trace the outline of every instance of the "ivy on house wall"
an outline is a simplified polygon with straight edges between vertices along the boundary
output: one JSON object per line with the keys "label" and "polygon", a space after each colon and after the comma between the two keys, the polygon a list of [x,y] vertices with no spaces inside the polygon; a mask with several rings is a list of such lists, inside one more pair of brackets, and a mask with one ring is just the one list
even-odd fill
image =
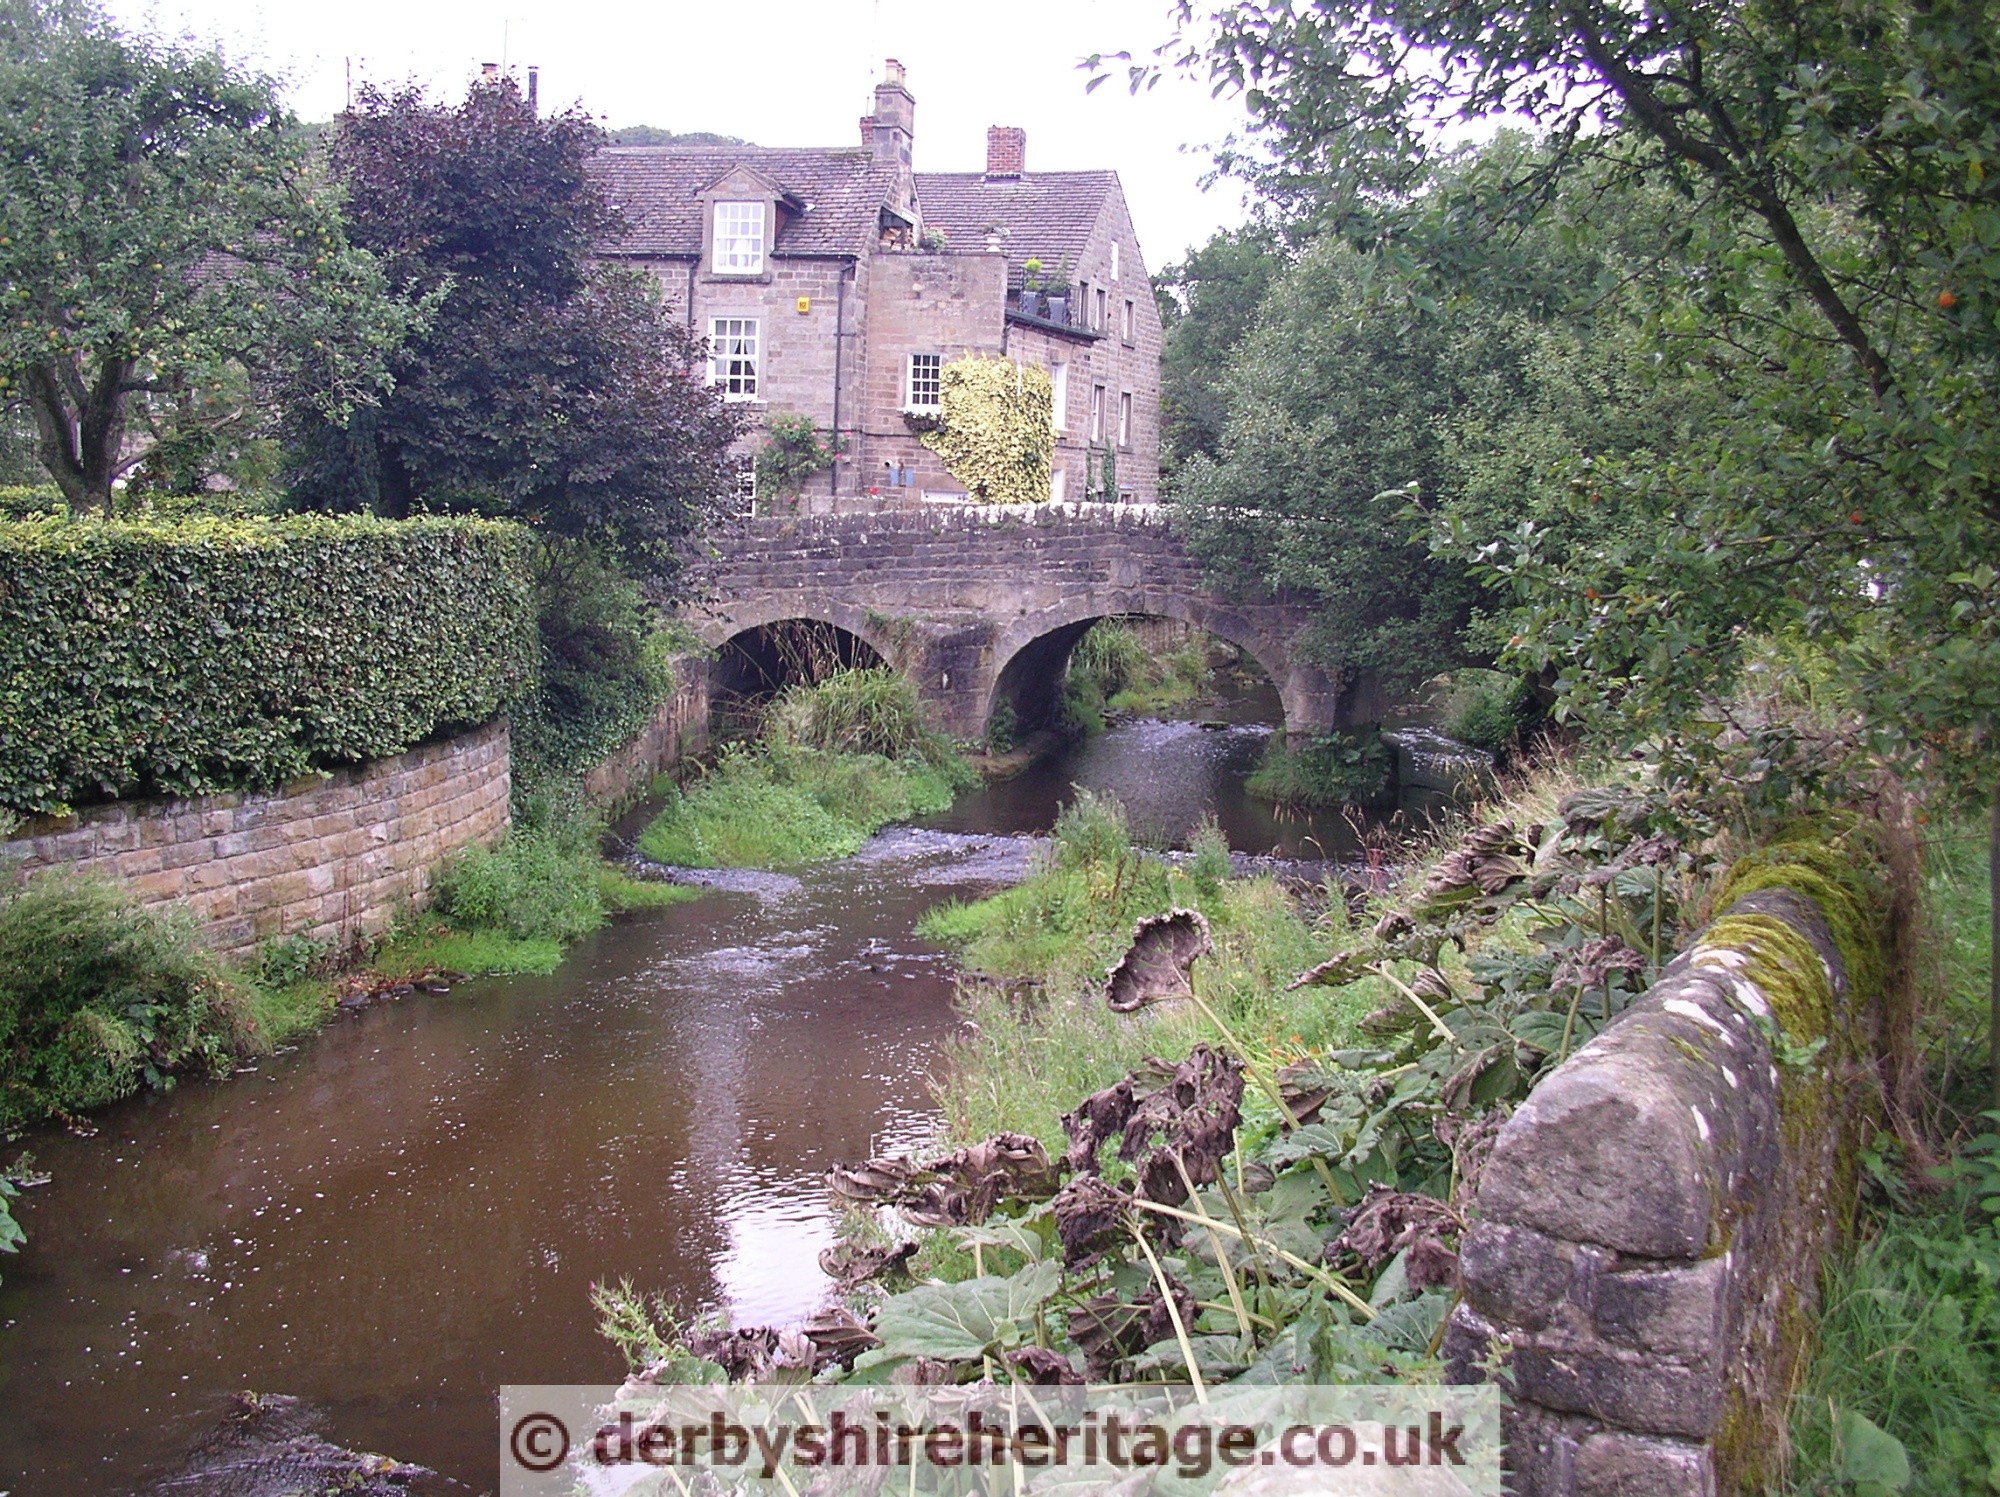
{"label": "ivy on house wall", "polygon": [[60,814],[73,803],[147,794],[185,795],[274,786],[309,771],[400,752],[441,732],[485,722],[520,701],[535,681],[536,643],[527,532],[509,523],[441,518],[396,522],[359,517],[296,516],[279,520],[75,521],[60,517],[0,524],[0,808]]}
{"label": "ivy on house wall", "polygon": [[1035,503],[1049,499],[1053,442],[1051,379],[1046,371],[999,359],[968,357],[945,364],[941,371],[940,411],[934,426],[919,437],[976,500],[993,503]]}

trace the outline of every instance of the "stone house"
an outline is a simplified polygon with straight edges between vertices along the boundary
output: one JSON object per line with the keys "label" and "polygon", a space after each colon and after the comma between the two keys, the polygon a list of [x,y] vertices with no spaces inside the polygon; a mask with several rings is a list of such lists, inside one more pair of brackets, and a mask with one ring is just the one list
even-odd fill
{"label": "stone house", "polygon": [[720,146],[612,146],[599,153],[594,168],[630,227],[604,254],[647,267],[710,350],[709,379],[766,420],[777,414],[804,415],[845,443],[841,459],[806,485],[811,508],[836,508],[840,501],[963,497],[963,487],[918,440],[906,415],[936,410],[940,366],[968,354],[1003,357],[1049,370],[1056,396],[1052,497],[1149,503],[1157,500],[1161,327],[1146,268],[1116,172],[1027,171],[1025,130],[998,126],[989,131],[985,171],[923,174],[914,170],[914,103],[901,66],[891,59],[856,147],[803,149]]}

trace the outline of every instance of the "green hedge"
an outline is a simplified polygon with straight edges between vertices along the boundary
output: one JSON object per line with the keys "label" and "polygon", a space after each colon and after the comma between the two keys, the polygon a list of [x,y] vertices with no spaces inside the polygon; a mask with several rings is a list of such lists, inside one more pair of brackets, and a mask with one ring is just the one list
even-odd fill
{"label": "green hedge", "polygon": [[526,533],[513,525],[479,520],[295,516],[279,519],[0,521],[0,806],[45,813],[105,797],[271,787],[308,771],[399,752],[441,732],[490,720],[520,697],[533,681],[536,642]]}

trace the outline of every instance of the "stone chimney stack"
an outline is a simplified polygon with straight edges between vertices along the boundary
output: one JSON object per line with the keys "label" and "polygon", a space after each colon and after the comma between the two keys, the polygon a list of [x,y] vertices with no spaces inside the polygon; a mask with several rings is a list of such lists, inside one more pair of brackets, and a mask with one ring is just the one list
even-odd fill
{"label": "stone chimney stack", "polygon": [[987,158],[985,176],[990,180],[1019,178],[1025,172],[1025,130],[1018,127],[992,126],[987,133]]}
{"label": "stone chimney stack", "polygon": [[885,79],[875,88],[875,110],[870,131],[870,140],[877,162],[905,173],[912,171],[914,124],[914,99],[905,85],[905,71],[900,62],[890,59],[885,62]]}

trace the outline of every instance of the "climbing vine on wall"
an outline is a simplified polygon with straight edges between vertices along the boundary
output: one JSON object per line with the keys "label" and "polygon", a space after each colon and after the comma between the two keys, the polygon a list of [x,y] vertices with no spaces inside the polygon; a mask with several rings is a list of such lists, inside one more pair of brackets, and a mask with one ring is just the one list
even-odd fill
{"label": "climbing vine on wall", "polygon": [[1052,449],[1052,384],[1046,371],[1015,364],[1009,360],[968,357],[945,364],[941,371],[940,413],[934,428],[920,437],[975,499],[995,503],[1033,503],[1049,499]]}

